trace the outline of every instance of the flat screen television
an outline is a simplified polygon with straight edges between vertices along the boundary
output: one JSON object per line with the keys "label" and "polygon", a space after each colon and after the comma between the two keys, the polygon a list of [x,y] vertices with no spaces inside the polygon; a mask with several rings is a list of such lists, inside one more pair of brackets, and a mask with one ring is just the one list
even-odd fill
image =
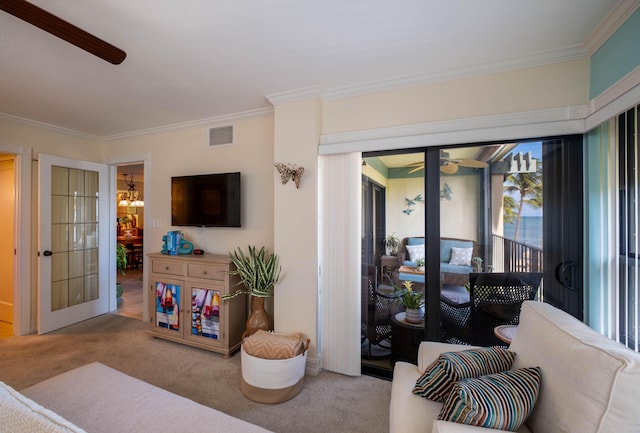
{"label": "flat screen television", "polygon": [[239,172],[171,177],[171,213],[173,226],[227,227],[241,227],[241,177]]}

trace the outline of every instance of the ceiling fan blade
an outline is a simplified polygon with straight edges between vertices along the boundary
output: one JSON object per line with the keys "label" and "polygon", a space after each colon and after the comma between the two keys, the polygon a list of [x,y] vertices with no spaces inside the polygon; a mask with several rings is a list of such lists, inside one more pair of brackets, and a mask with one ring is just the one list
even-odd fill
{"label": "ceiling fan blade", "polygon": [[461,159],[459,160],[455,160],[456,163],[461,166],[471,168],[484,168],[488,167],[488,164],[484,162],[476,160],[466,159]]}
{"label": "ceiling fan blade", "polygon": [[458,165],[454,163],[448,162],[450,163],[441,164],[440,166],[440,170],[442,173],[449,174],[455,174],[458,170]]}
{"label": "ceiling fan blade", "polygon": [[412,169],[413,170],[408,171],[408,174],[411,174],[424,169],[424,164],[421,164],[421,165],[417,167]]}
{"label": "ceiling fan blade", "polygon": [[126,56],[124,51],[100,39],[64,20],[24,0],[0,0],[0,9],[74,45],[111,63],[117,65],[123,62]]}

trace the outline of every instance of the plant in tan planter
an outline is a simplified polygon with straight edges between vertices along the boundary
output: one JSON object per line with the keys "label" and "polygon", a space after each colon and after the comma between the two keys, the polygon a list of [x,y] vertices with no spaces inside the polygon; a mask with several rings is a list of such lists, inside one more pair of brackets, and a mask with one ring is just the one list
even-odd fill
{"label": "plant in tan planter", "polygon": [[422,309],[424,305],[424,293],[413,289],[411,281],[404,281],[403,284],[404,287],[398,300],[405,306],[405,320],[410,323],[420,323],[423,319],[423,314]]}
{"label": "plant in tan planter", "polygon": [[273,296],[273,289],[279,278],[281,269],[278,263],[278,256],[274,253],[268,255],[264,246],[258,251],[255,246],[249,246],[247,255],[239,248],[229,255],[236,269],[230,272],[231,275],[237,275],[241,281],[237,284],[245,286],[228,295],[221,296],[224,301],[245,293],[251,295],[251,312],[245,326],[243,337],[251,335],[259,329],[270,330],[270,323],[268,315],[264,308],[264,299]]}

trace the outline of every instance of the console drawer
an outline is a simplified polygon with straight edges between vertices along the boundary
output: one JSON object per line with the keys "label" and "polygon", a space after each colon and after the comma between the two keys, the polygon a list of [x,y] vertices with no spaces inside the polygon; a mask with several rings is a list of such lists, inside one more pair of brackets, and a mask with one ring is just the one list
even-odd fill
{"label": "console drawer", "polygon": [[188,263],[187,273],[188,277],[212,280],[225,280],[227,276],[227,266],[222,264],[206,263]]}
{"label": "console drawer", "polygon": [[152,261],[152,272],[155,273],[180,276],[185,276],[185,264],[177,262],[170,261],[156,260],[158,259]]}

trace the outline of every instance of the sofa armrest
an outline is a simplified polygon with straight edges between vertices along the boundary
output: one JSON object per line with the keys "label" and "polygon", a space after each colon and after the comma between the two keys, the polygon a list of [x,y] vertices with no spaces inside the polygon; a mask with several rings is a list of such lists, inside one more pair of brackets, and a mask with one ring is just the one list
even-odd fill
{"label": "sofa armrest", "polygon": [[418,369],[421,375],[429,365],[430,366],[438,357],[441,353],[465,350],[475,348],[476,346],[465,345],[461,344],[454,344],[430,341],[424,341],[420,343],[417,360],[418,364]]}
{"label": "sofa armrest", "polygon": [[[464,424],[457,423],[439,420],[434,420],[433,425],[432,433],[498,433],[498,432],[502,433],[507,432],[504,430],[490,429],[488,428],[472,426]],[[518,432],[529,432],[529,429],[525,430],[519,429]]]}

